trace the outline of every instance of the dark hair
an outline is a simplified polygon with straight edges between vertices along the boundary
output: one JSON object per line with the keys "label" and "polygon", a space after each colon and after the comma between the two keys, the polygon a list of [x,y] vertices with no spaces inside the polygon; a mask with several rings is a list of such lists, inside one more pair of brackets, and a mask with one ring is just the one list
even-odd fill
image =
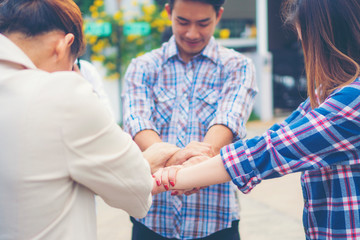
{"label": "dark hair", "polygon": [[[209,4],[213,6],[215,11],[216,11],[216,14],[218,14],[220,9],[225,2],[225,0],[181,0],[184,1],[201,2],[204,3]],[[169,5],[171,10],[173,10],[174,5],[176,0],[168,0]]]}
{"label": "dark hair", "polygon": [[83,30],[83,21],[80,10],[73,0],[0,0],[0,33],[9,34],[9,33],[20,32],[30,37],[56,30],[60,30],[67,34],[70,33],[74,34],[75,38],[70,50],[75,56],[79,56],[84,52],[85,46],[85,42]]}
{"label": "dark hair", "polygon": [[360,6],[359,0],[287,0],[283,7],[283,14],[286,23],[290,24],[297,29],[298,27],[304,53],[306,70],[308,82],[308,92],[313,109],[319,105],[316,94],[318,95],[320,102],[323,102],[330,93],[337,88],[342,87],[354,81],[360,74]]}

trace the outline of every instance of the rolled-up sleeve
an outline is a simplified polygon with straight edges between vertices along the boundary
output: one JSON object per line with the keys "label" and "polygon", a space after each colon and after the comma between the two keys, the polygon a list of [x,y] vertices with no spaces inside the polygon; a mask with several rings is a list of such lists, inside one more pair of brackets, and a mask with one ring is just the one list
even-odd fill
{"label": "rolled-up sleeve", "polygon": [[245,193],[249,192],[251,189],[263,179],[269,179],[278,177],[295,172],[318,169],[335,165],[351,165],[360,163],[358,151],[360,147],[360,115],[359,111],[360,107],[359,101],[360,92],[359,88],[347,87],[333,94],[323,103],[319,107],[312,110],[308,101],[297,109],[282,125],[277,125],[268,130],[261,136],[242,141],[242,140],[221,149],[221,155],[225,167],[232,179],[239,189]]}
{"label": "rolled-up sleeve", "polygon": [[150,76],[150,74],[144,74],[149,73],[148,66],[140,61],[134,58],[130,64],[127,70],[125,75],[124,88],[122,95],[123,115],[123,125],[124,131],[128,132],[133,138],[138,132],[149,129],[153,130],[158,133],[158,131],[152,121],[151,122],[152,111],[155,105],[154,100],[150,96],[150,88],[148,85],[148,79]]}
{"label": "rolled-up sleeve", "polygon": [[233,132],[235,140],[246,137],[246,133],[245,124],[251,113],[257,92],[258,92],[256,84],[254,66],[251,60],[247,58],[234,58],[225,64],[227,78],[220,94],[218,105],[215,117],[209,124],[209,128],[214,125],[225,125]]}

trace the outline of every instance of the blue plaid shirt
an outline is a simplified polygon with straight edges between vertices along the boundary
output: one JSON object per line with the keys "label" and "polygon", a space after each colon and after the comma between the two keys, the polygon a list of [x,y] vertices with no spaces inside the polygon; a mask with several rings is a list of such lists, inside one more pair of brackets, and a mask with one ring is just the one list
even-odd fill
{"label": "blue plaid shirt", "polygon": [[[219,46],[213,38],[201,53],[186,64],[180,59],[174,38],[173,37],[166,43],[162,47],[133,60],[129,67],[125,76],[125,85],[123,97],[124,121],[124,130],[134,136],[139,132],[146,129],[151,129],[157,132],[163,141],[175,144],[180,147],[184,147],[192,141],[202,141],[207,131],[212,125],[219,124],[225,125],[234,133],[235,139],[243,138],[246,134],[244,125],[250,114],[257,91],[254,76],[254,68],[252,63],[249,59],[237,52]],[[139,221],[162,236],[169,238],[188,239],[201,238],[223,229],[231,227],[231,222],[239,218],[239,211],[233,184],[226,183],[201,190],[200,193],[189,196],[171,196],[169,192],[153,196],[153,204],[147,216]]]}
{"label": "blue plaid shirt", "polygon": [[263,179],[273,178],[299,171],[303,172],[301,180],[304,199],[303,223],[307,239],[360,239],[360,160],[359,156],[360,150],[360,79],[349,85],[333,92],[319,107],[313,110],[307,100],[281,124],[275,125],[260,137],[234,143],[221,149],[221,155],[225,166],[233,181],[242,192],[247,193]]}

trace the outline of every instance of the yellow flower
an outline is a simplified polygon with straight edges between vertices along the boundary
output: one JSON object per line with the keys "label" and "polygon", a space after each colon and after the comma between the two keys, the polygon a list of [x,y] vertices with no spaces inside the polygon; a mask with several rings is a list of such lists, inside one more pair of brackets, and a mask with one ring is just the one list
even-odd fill
{"label": "yellow flower", "polygon": [[121,11],[117,11],[114,15],[113,17],[115,21],[120,21],[118,20],[122,19],[122,12]]}
{"label": "yellow flower", "polygon": [[167,21],[166,19],[166,26],[172,26],[172,21],[168,19]]}
{"label": "yellow flower", "polygon": [[139,38],[136,40],[136,44],[139,45],[143,45],[144,44],[144,40],[141,38]]}
{"label": "yellow flower", "polygon": [[104,4],[103,0],[95,0],[94,4],[95,6],[100,7],[104,5]]}
{"label": "yellow flower", "polygon": [[167,11],[164,9],[160,14],[161,18],[167,19],[168,17]]}
{"label": "yellow flower", "polygon": [[90,5],[89,11],[92,13],[96,11],[97,11],[97,7],[93,5],[91,7]]}
{"label": "yellow flower", "polygon": [[91,45],[95,44],[95,43],[97,40],[97,36],[90,36],[88,39],[88,43]]}
{"label": "yellow flower", "polygon": [[159,26],[158,29],[159,32],[164,32],[165,30],[165,26]]}
{"label": "yellow flower", "polygon": [[120,74],[118,73],[114,73],[106,77],[107,79],[112,80],[116,80],[120,78]]}
{"label": "yellow flower", "polygon": [[105,60],[105,56],[101,55],[92,55],[91,57],[91,61],[97,61],[101,62]]}
{"label": "yellow flower", "polygon": [[146,22],[151,22],[152,18],[150,15],[144,15],[144,19],[142,19]]}
{"label": "yellow flower", "polygon": [[138,6],[138,2],[136,0],[132,0],[131,3],[133,6]]}
{"label": "yellow flower", "polygon": [[100,48],[98,44],[94,45],[91,47],[91,48],[93,52],[97,53],[101,52],[102,49]]}
{"label": "yellow flower", "polygon": [[221,29],[219,33],[220,38],[222,39],[226,39],[230,37],[230,30],[228,29]]}
{"label": "yellow flower", "polygon": [[155,20],[150,24],[152,28],[159,28],[157,29],[161,32],[165,30],[161,30],[166,28],[165,27],[167,26],[167,21],[166,21],[162,19],[157,19]]}
{"label": "yellow flower", "polygon": [[97,12],[92,12],[91,17],[95,19],[99,17],[99,13]]}
{"label": "yellow flower", "polygon": [[161,26],[165,25],[165,21],[161,19],[156,19],[152,22],[150,23],[152,24],[150,24],[152,28],[160,27]]}
{"label": "yellow flower", "polygon": [[138,36],[133,34],[131,34],[127,36],[127,40],[128,42],[132,42],[136,39],[137,39]]}
{"label": "yellow flower", "polygon": [[116,68],[116,65],[110,62],[105,65],[108,69],[113,70],[117,69]]}
{"label": "yellow flower", "polygon": [[140,52],[135,56],[137,57],[141,56],[145,54],[145,52]]}
{"label": "yellow flower", "polygon": [[257,33],[257,29],[255,25],[251,27],[251,32],[249,37],[252,38],[256,38]]}
{"label": "yellow flower", "polygon": [[98,53],[102,51],[108,44],[108,40],[106,40],[100,39],[96,44],[91,47],[93,48],[91,48],[93,52]]}
{"label": "yellow flower", "polygon": [[150,5],[144,6],[143,5],[142,9],[145,15],[150,15],[154,14],[156,10],[156,6],[153,4]]}

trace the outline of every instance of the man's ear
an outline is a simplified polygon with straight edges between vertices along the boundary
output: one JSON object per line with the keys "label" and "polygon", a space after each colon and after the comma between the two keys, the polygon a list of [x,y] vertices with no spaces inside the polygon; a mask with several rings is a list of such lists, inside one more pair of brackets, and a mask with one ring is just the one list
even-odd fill
{"label": "man's ear", "polygon": [[171,20],[171,15],[172,13],[170,5],[168,3],[166,4],[165,5],[165,9],[168,15],[169,20]]}
{"label": "man's ear", "polygon": [[71,51],[71,47],[74,41],[75,36],[71,33],[68,33],[62,38],[58,41],[55,49],[56,55],[58,60],[62,59],[67,56],[69,55],[67,54]]}
{"label": "man's ear", "polygon": [[222,6],[219,10],[219,12],[217,14],[217,24],[219,22],[221,18],[224,11],[224,9]]}

